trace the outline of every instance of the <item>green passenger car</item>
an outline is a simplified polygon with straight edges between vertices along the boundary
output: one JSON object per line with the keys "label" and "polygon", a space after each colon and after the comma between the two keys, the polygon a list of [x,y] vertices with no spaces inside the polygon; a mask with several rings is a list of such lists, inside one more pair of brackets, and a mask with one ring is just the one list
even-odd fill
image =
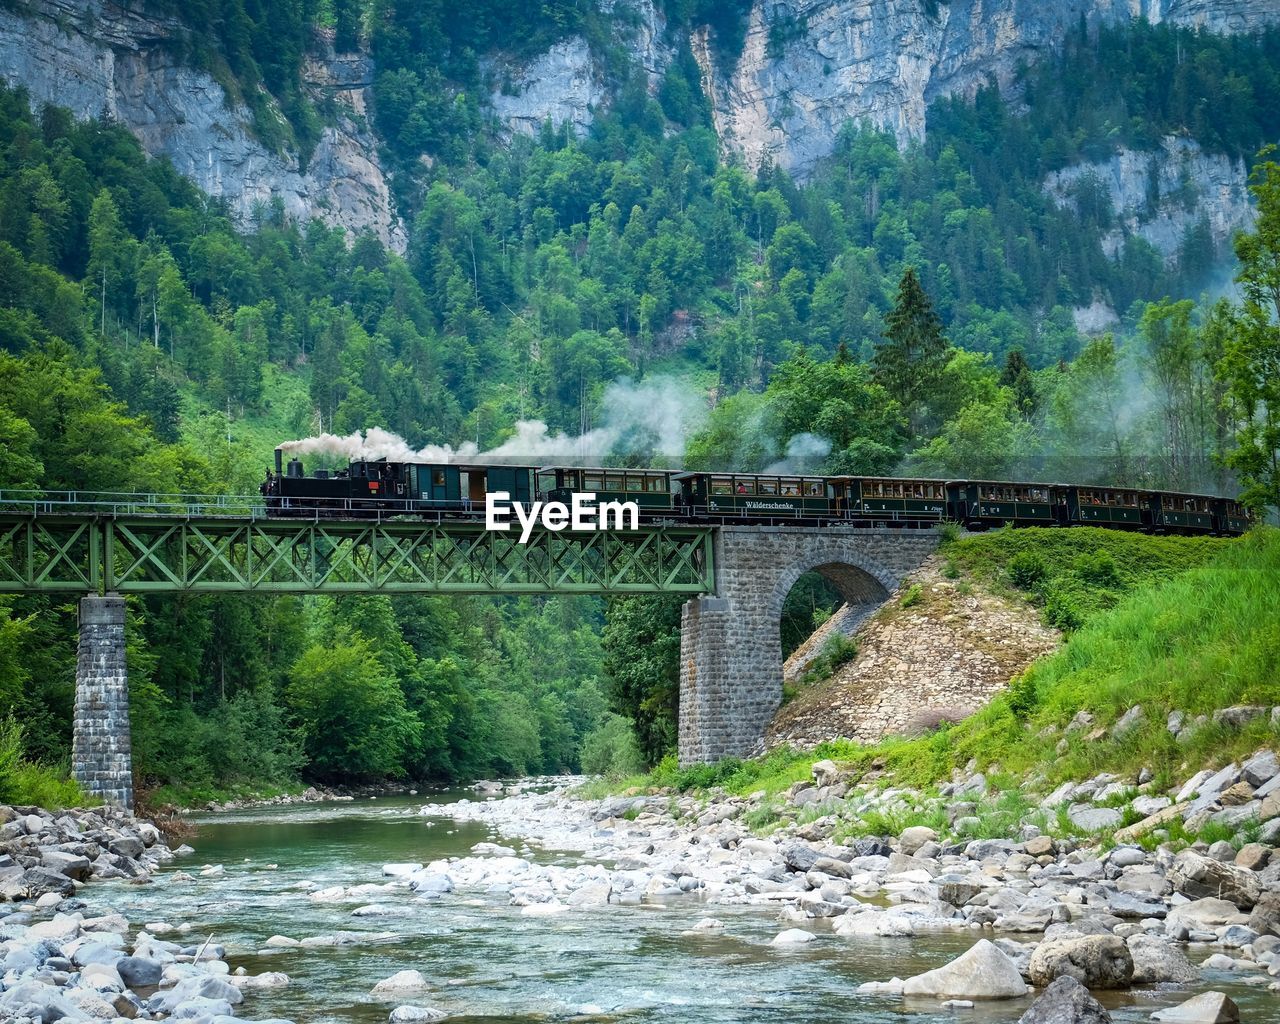
{"label": "green passenger car", "polygon": [[1081,524],[1140,528],[1144,525],[1143,508],[1145,494],[1139,490],[1102,487],[1069,487],[1067,491],[1068,522]]}
{"label": "green passenger car", "polygon": [[941,520],[947,512],[946,481],[925,479],[867,478],[849,478],[849,497],[854,515],[882,520],[902,520],[906,521]]}
{"label": "green passenger car", "polygon": [[1150,495],[1149,504],[1152,527],[1158,530],[1174,528],[1210,532],[1214,527],[1212,504],[1214,499],[1204,496],[1165,492]]}
{"label": "green passenger car", "polygon": [[553,500],[568,504],[574,492],[595,493],[597,502],[612,501],[634,501],[644,514],[655,514],[672,511],[674,503],[673,472],[660,470],[565,467],[552,466],[538,469],[538,494]]}
{"label": "green passenger car", "polygon": [[952,506],[950,516],[965,523],[1000,522],[1018,522],[1049,525],[1057,521],[1057,502],[1054,497],[1062,491],[1050,484],[976,481],[963,481],[947,484]]}
{"label": "green passenger car", "polygon": [[706,514],[716,516],[740,516],[744,518],[826,518],[841,515],[844,504],[834,479],[808,476],[780,476],[756,474],[729,474],[681,473],[674,477],[681,488],[682,500],[692,515]]}

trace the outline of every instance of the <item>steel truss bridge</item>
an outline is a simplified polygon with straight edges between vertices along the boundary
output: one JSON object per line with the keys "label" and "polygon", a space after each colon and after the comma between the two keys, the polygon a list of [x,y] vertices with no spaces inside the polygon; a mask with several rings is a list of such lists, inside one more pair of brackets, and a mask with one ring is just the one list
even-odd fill
{"label": "steel truss bridge", "polygon": [[651,523],[635,531],[575,533],[535,530],[527,544],[520,545],[518,524],[508,532],[488,531],[477,517],[420,513],[411,518],[361,511],[358,518],[327,518],[312,513],[288,518],[269,517],[260,497],[0,492],[0,593],[431,593],[486,594],[551,593],[606,594],[664,593],[692,595],[714,593],[713,528]]}

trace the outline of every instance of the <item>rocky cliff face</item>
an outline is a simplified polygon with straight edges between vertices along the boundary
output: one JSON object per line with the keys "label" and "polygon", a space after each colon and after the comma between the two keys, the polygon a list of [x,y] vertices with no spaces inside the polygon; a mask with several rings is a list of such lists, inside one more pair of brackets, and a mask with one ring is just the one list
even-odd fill
{"label": "rocky cliff face", "polygon": [[1044,188],[1059,205],[1076,209],[1079,187],[1087,178],[1106,189],[1118,223],[1103,239],[1103,251],[1112,258],[1120,252],[1126,237],[1135,235],[1146,240],[1168,260],[1176,261],[1182,241],[1188,229],[1205,220],[1218,247],[1226,243],[1236,231],[1251,227],[1255,217],[1248,190],[1248,175],[1244,162],[1219,154],[1205,154],[1194,141],[1170,136],[1162,141],[1159,151],[1139,152],[1123,149],[1105,162],[1078,164],[1048,175]]}
{"label": "rocky cliff face", "polygon": [[294,154],[270,152],[254,137],[249,109],[231,101],[221,85],[207,72],[191,67],[180,59],[180,26],[170,20],[148,16],[107,0],[31,0],[20,5],[0,7],[0,72],[11,84],[26,87],[34,104],[56,103],[85,118],[106,113],[132,130],[149,154],[166,156],[205,192],[228,200],[234,215],[245,225],[251,222],[255,207],[278,197],[290,217],[304,221],[312,217],[355,231],[370,230],[390,247],[403,251],[406,235],[394,212],[386,178],[377,160],[375,143],[364,119],[365,96],[372,77],[367,59],[319,52],[307,63],[307,87],[336,101],[337,121],[325,129],[305,171]]}
{"label": "rocky cliff face", "polygon": [[[1279,0],[970,0],[757,0],[750,12],[743,52],[727,73],[717,63],[710,38],[702,31],[689,41],[703,73],[703,87],[712,100],[714,122],[726,151],[738,154],[752,168],[767,159],[802,175],[831,150],[838,131],[848,120],[892,128],[903,141],[924,135],[927,106],[941,96],[971,93],[990,78],[1006,82],[1021,61],[1032,61],[1056,44],[1082,17],[1092,24],[1118,22],[1138,17],[1204,27],[1217,32],[1247,32],[1280,20]],[[511,129],[528,131],[546,119],[570,122],[581,134],[605,98],[604,75],[582,40],[571,40],[514,72],[515,95],[496,93],[494,111]],[[616,0],[616,19],[640,29],[627,29],[629,49],[644,66],[655,91],[672,49],[653,0]]]}

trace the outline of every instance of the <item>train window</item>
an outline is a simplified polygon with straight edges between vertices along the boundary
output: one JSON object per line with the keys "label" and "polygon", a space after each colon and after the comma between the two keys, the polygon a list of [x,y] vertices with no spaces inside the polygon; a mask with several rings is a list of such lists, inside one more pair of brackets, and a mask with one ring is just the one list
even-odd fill
{"label": "train window", "polygon": [[711,479],[711,493],[714,495],[730,495],[733,491],[731,478],[724,476],[713,476]]}
{"label": "train window", "polygon": [[605,475],[605,490],[613,492],[625,491],[625,479],[623,474],[609,473]]}
{"label": "train window", "polygon": [[584,491],[592,493],[598,492],[603,489],[603,474],[597,473],[586,472],[583,477],[584,481]]}
{"label": "train window", "polygon": [[637,474],[628,474],[625,479],[625,490],[632,492],[638,492],[644,490],[643,477]]}
{"label": "train window", "polygon": [[442,469],[437,469],[432,471],[432,486],[441,487],[445,486],[446,478],[445,471]]}
{"label": "train window", "polygon": [[776,495],[778,492],[778,482],[775,478],[762,479],[757,479],[757,487],[760,494],[765,495]]}
{"label": "train window", "polygon": [[805,495],[813,497],[823,496],[824,492],[822,481],[815,479],[806,479],[804,482]]}
{"label": "train window", "polygon": [[658,493],[665,493],[667,490],[666,478],[661,475],[649,475],[644,478],[644,488],[647,492]]}
{"label": "train window", "polygon": [[783,478],[780,481],[781,492],[783,496],[798,496],[800,492],[800,482],[796,479]]}

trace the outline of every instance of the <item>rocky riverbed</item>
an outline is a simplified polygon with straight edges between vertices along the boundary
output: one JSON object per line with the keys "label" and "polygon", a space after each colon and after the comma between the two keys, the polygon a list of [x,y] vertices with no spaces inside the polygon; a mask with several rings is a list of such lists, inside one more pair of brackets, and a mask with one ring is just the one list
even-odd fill
{"label": "rocky riverbed", "polygon": [[201,939],[190,927],[178,928],[159,922],[138,927],[120,914],[94,908],[92,882],[117,880],[145,886],[169,861],[194,851],[183,845],[171,851],[156,826],[113,807],[53,813],[33,807],[0,807],[0,893],[7,902],[0,904],[0,1022],[19,1024],[173,1018],[236,1024],[232,1009],[244,999],[244,989],[286,983],[284,976],[232,974],[221,946]]}
{"label": "rocky riverbed", "polygon": [[[183,1019],[225,1024],[246,1020],[351,1021],[604,1019],[665,1019],[675,1005],[688,1021],[803,1019],[837,999],[832,1019],[874,1023],[963,1011],[976,1023],[1095,1024],[1106,1021],[1222,1022],[1263,1020],[1280,1019],[1280,868],[1270,808],[1280,777],[1275,755],[1263,750],[1246,762],[1157,791],[1150,781],[1101,797],[1116,781],[1101,778],[1046,795],[998,838],[954,838],[986,813],[987,780],[969,772],[930,794],[853,782],[830,762],[775,796],[640,794],[591,801],[577,796],[578,779],[478,786],[469,793],[262,808],[206,818],[197,844],[214,863],[183,868],[153,826],[108,808],[52,815],[29,808],[0,809],[0,1021]],[[1243,827],[1255,841],[1174,846],[1156,830],[1241,805],[1255,810]],[[1049,834],[1054,824],[1118,804],[1132,824],[1106,838]],[[848,838],[853,824],[928,814],[941,801],[947,825]],[[727,1003],[700,992],[688,1003],[672,973],[685,970],[739,993]]]}

